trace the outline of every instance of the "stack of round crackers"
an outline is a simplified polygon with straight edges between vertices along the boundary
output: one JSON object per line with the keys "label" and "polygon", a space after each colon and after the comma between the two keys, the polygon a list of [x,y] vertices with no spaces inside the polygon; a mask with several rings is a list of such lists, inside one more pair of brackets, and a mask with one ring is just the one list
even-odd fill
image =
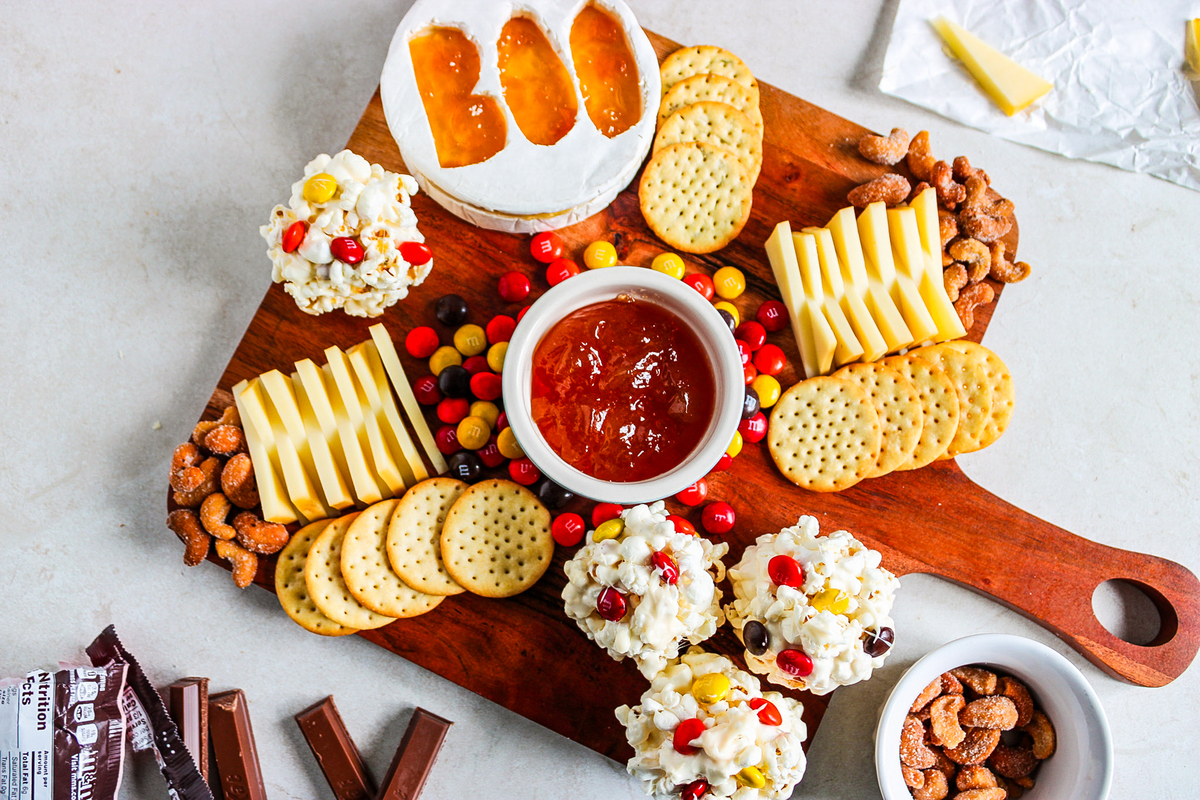
{"label": "stack of round crackers", "polygon": [[763,126],[757,82],[743,61],[734,54],[714,46],[698,46],[679,49],[666,58],[660,68],[663,93],[658,120],[658,132],[639,186],[640,206],[649,227],[669,246],[688,253],[708,253],[722,248],[736,238],[749,218],[753,188],[762,165]]}
{"label": "stack of round crackers", "polygon": [[771,414],[767,443],[774,462],[787,479],[806,489],[825,492],[843,490],[866,478],[879,477],[893,471],[917,469],[939,460],[982,449],[997,440],[1007,427],[1013,411],[1014,389],[1011,375],[999,357],[978,343],[955,341],[922,348],[877,362],[851,364],[830,375],[798,382],[782,395]]}
{"label": "stack of round crackers", "polygon": [[276,594],[285,612],[304,629],[323,635],[337,636],[380,627],[396,619],[416,616],[432,610],[448,596],[468,591],[487,597],[510,597],[532,586],[548,568],[554,551],[549,512],[528,489],[510,481],[488,480],[471,486],[449,478],[434,478],[416,484],[400,498],[385,500],[339,518],[315,522],[299,530],[279,555],[275,572]]}

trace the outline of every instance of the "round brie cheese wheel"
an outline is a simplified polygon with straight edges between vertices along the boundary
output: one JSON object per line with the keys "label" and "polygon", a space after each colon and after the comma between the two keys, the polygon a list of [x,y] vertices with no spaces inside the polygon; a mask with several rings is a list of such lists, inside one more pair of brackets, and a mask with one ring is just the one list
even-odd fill
{"label": "round brie cheese wheel", "polygon": [[[570,49],[571,27],[578,13],[589,5],[578,0],[528,0],[519,4],[493,0],[417,0],[397,29],[381,77],[381,96],[388,125],[407,167],[434,199],[452,213],[482,227],[513,232],[531,232],[569,225],[603,208],[631,181],[650,149],[654,137],[661,83],[655,51],[623,0],[594,0],[593,4],[621,24],[638,70],[641,113],[635,125],[610,138],[601,133],[589,117]],[[502,110],[506,126],[506,143],[500,151],[478,163],[448,168],[441,167],[433,133],[418,86],[410,46],[412,39],[433,27],[459,28],[477,48],[481,64],[478,82],[470,93],[491,97]],[[578,106],[571,130],[551,146],[534,144],[525,137],[505,99],[500,77],[498,40],[506,23],[515,16],[531,17],[548,39],[571,80]]]}

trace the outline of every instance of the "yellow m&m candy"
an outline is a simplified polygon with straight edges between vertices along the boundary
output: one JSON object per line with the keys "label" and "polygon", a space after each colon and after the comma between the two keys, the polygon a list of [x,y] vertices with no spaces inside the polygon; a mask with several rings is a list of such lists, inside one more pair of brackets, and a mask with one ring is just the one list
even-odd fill
{"label": "yellow m&m candy", "polygon": [[514,433],[511,427],[507,427],[499,433],[497,440],[497,446],[500,452],[505,458],[512,459],[519,459],[524,457],[525,453],[517,441]]}
{"label": "yellow m&m candy", "polygon": [[717,270],[713,277],[714,290],[718,296],[726,300],[732,300],[743,294],[746,288],[746,282],[744,274],[738,268],[727,266]]}
{"label": "yellow m&m candy", "polygon": [[761,770],[758,767],[750,766],[744,768],[736,774],[735,779],[742,786],[756,789],[760,789],[766,787],[766,780]]}
{"label": "yellow m&m candy", "polygon": [[709,673],[696,679],[691,689],[692,694],[697,701],[704,705],[710,705],[720,702],[726,698],[730,690],[731,686],[729,679],[721,673]]}
{"label": "yellow m&m candy", "polygon": [[758,396],[761,408],[771,408],[778,400],[781,393],[781,388],[777,379],[771,375],[760,374],[752,381],[751,386],[755,391]]}
{"label": "yellow m&m candy", "polygon": [[605,522],[596,527],[593,536],[593,541],[596,542],[619,537],[623,532],[625,525],[624,519],[618,517]]}
{"label": "yellow m&m candy", "polygon": [[653,270],[658,271],[680,280],[684,277],[685,271],[685,264],[682,258],[677,254],[668,252],[664,252],[656,256],[653,260],[651,266]]}
{"label": "yellow m&m candy", "polygon": [[734,305],[728,302],[722,301],[713,304],[717,310],[725,310],[733,317],[735,326],[740,325],[740,313]]}
{"label": "yellow m&m candy", "polygon": [[429,363],[430,372],[435,376],[439,375],[446,367],[453,365],[462,365],[462,354],[454,347],[446,345],[438,348],[430,358]]}
{"label": "yellow m&m candy", "polygon": [[828,611],[836,615],[845,613],[849,605],[849,596],[843,591],[832,588],[826,588],[811,599],[810,605],[819,612]]}
{"label": "yellow m&m candy", "polygon": [[590,269],[606,268],[613,266],[617,263],[617,252],[615,246],[609,241],[597,241],[588,245],[585,250],[583,259],[586,266]]}
{"label": "yellow m&m candy", "polygon": [[725,452],[732,458],[737,458],[743,447],[743,438],[740,431],[735,431],[733,438],[729,446]]}
{"label": "yellow m&m candy", "polygon": [[478,417],[484,420],[490,429],[494,428],[497,423],[500,412],[498,407],[493,402],[477,400],[470,405],[469,410],[469,416]]}
{"label": "yellow m&m candy", "polygon": [[460,445],[469,450],[478,450],[486,445],[490,436],[490,427],[485,419],[477,416],[468,416],[459,422],[457,429],[457,437]]}
{"label": "yellow m&m candy", "polygon": [[318,173],[309,178],[305,183],[303,189],[303,196],[306,201],[317,204],[328,202],[337,193],[338,185],[336,179],[328,173]]}
{"label": "yellow m&m candy", "polygon": [[453,337],[454,347],[465,356],[474,356],[483,352],[487,347],[487,340],[485,331],[481,326],[473,324],[466,324],[457,329]]}
{"label": "yellow m&m candy", "polygon": [[498,342],[489,349],[486,357],[489,368],[498,374],[503,371],[506,355],[509,343],[507,342]]}

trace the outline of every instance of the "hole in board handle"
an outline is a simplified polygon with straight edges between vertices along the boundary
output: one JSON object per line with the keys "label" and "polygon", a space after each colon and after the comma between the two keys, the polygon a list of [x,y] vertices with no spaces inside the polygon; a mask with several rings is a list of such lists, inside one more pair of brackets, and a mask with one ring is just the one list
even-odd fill
{"label": "hole in board handle", "polygon": [[1121,640],[1138,646],[1153,647],[1165,644],[1173,639],[1178,629],[1178,617],[1172,605],[1160,592],[1150,585],[1137,580],[1117,578],[1102,582],[1094,589],[1092,597],[1092,610],[1097,619],[1106,630]]}

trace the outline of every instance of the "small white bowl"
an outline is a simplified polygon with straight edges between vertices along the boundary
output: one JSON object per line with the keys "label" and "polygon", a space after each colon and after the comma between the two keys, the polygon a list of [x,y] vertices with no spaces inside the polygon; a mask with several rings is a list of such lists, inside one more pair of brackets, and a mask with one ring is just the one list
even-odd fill
{"label": "small white bowl", "polygon": [[1105,800],[1110,790],[1113,756],[1111,735],[1106,716],[1094,691],[1079,670],[1054,650],[1030,639],[1008,634],[980,634],[959,639],[937,648],[915,663],[900,679],[885,702],[875,733],[875,761],[879,787],[885,800],[912,800],[902,776],[899,757],[900,732],[911,703],[925,686],[942,673],[959,666],[974,665],[988,666],[1017,678],[1029,688],[1036,706],[1046,714],[1055,728],[1057,743],[1055,754],[1039,766],[1034,788],[1023,796],[1028,800],[1045,800],[1049,798],[1071,798],[1075,800]]}
{"label": "small white bowl", "polygon": [[[625,505],[645,503],[671,496],[705,476],[728,447],[740,422],[745,392],[743,369],[735,341],[719,312],[694,289],[677,279],[647,268],[621,266],[587,271],[550,289],[531,306],[513,334],[506,353],[502,389],[507,420],[525,453],[546,477],[574,493],[594,500]],[[678,316],[691,327],[705,349],[703,355],[712,367],[716,387],[715,414],[702,440],[676,468],[649,480],[622,483],[599,480],[566,463],[546,442],[531,415],[532,356],[538,344],[553,325],[576,309],[615,298],[624,293],[656,302]]]}

